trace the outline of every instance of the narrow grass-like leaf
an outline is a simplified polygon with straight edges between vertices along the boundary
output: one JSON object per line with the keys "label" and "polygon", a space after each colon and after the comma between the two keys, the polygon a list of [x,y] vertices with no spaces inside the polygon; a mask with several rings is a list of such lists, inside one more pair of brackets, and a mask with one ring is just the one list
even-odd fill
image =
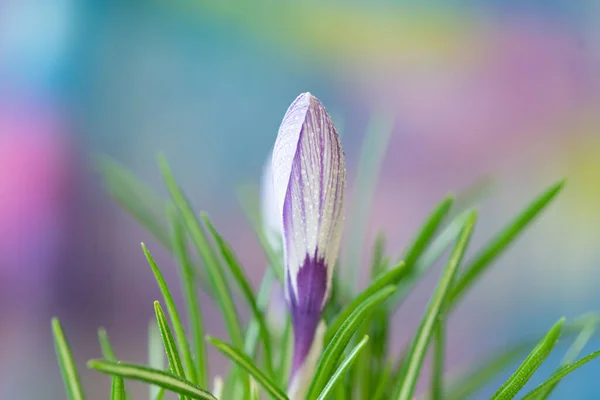
{"label": "narrow grass-like leaf", "polygon": [[[156,319],[154,318],[149,321],[148,328],[148,363],[149,367],[159,370],[165,369],[165,353],[160,331]],[[153,385],[149,385],[149,400],[155,400],[160,393],[160,387]]]}
{"label": "narrow grass-like leaf", "polygon": [[[208,369],[206,351],[204,339],[205,334],[204,330],[202,314],[195,284],[193,267],[190,260],[186,246],[186,237],[173,204],[168,204],[167,213],[171,224],[173,249],[178,261],[180,268],[180,273],[190,328],[193,345],[193,350],[195,353],[197,383],[204,388],[208,383]],[[191,359],[192,365],[195,365]]]}
{"label": "narrow grass-like leaf", "polygon": [[[259,289],[256,299],[257,306],[260,311],[264,313],[268,305],[271,293],[271,291],[275,278],[274,273],[272,269],[267,269],[265,272],[262,280]],[[256,345],[258,341],[260,331],[259,322],[256,318],[253,317],[250,322],[245,336],[244,347],[245,354],[247,354],[252,358],[254,357],[256,350]]]}
{"label": "narrow grass-like leaf", "polygon": [[[103,357],[109,361],[117,361],[114,351],[111,344],[106,330],[103,326],[98,329],[98,337]],[[127,399],[130,397],[126,393],[125,389],[122,383],[122,387],[119,391],[119,393],[122,389],[123,395],[122,399]],[[120,384],[115,382],[113,378],[113,385],[116,384]]]}
{"label": "narrow grass-like leaf", "polygon": [[385,250],[386,244],[385,235],[381,231],[376,237],[373,245],[373,249],[371,255],[371,267],[370,272],[371,280],[375,280],[379,275],[385,272],[387,265],[385,261]]}
{"label": "narrow grass-like leaf", "polygon": [[[174,374],[186,380],[185,372],[182,364],[181,363],[180,356],[166,318],[158,301],[155,301],[154,304],[157,322],[160,330],[164,348],[169,364],[169,370]],[[180,394],[180,400],[187,400],[186,396]]]}
{"label": "narrow grass-like leaf", "polygon": [[[446,330],[447,312],[449,308],[449,300],[447,294],[437,316],[438,320],[434,330],[433,363],[431,385],[431,396],[433,400],[440,400],[444,399],[444,375]],[[452,280],[449,287],[454,286],[454,281]],[[456,276],[455,274],[453,280]]]}
{"label": "narrow grass-like leaf", "polygon": [[202,213],[201,217],[205,225],[211,234],[219,249],[224,260],[240,289],[252,313],[258,324],[259,330],[259,335],[261,336],[265,352],[266,367],[269,376],[274,377],[274,372],[272,362],[272,354],[270,334],[262,313],[257,304],[253,290],[234,252],[230,246],[217,231],[206,213]]}
{"label": "narrow grass-like leaf", "polygon": [[165,389],[164,387],[160,387],[155,398],[152,400],[163,400],[165,395],[166,390]]}
{"label": "narrow grass-like leaf", "polygon": [[371,398],[373,400],[381,400],[383,399],[391,377],[392,376],[393,364],[390,360],[386,364],[379,377]]}
{"label": "narrow grass-like leaf", "polygon": [[324,344],[330,343],[336,333],[352,313],[367,299],[375,293],[379,291],[383,288],[389,285],[393,285],[399,282],[406,272],[406,265],[404,262],[400,262],[397,266],[379,277],[368,287],[351,301],[330,323],[325,334]]}
{"label": "narrow grass-like leaf", "polygon": [[366,299],[348,316],[327,345],[320,359],[314,376],[311,382],[307,396],[308,400],[315,399],[325,386],[329,378],[335,369],[345,349],[353,335],[364,320],[373,310],[392,295],[397,288],[393,285],[388,285],[376,292]]}
{"label": "narrow grass-like leaf", "polygon": [[508,248],[525,229],[555,197],[560,192],[564,185],[564,180],[553,185],[536,198],[494,237],[468,262],[458,279],[450,297],[451,303],[456,304],[473,284],[498,257]]}
{"label": "narrow grass-like leaf", "polygon": [[[378,307],[373,313],[365,328],[365,332],[372,338],[361,353],[354,369],[360,388],[363,398],[372,396],[373,385],[385,367],[385,361],[388,354],[389,342],[388,337],[390,329],[390,315],[388,307]],[[389,263],[389,257],[384,255],[385,250],[384,238],[382,234],[376,241],[373,252],[371,267],[371,280],[374,281],[387,271]]]}
{"label": "narrow grass-like leaf", "polygon": [[475,363],[474,367],[465,372],[459,374],[453,382],[447,385],[447,389],[444,394],[445,400],[460,400],[470,398],[479,390],[491,381],[496,376],[518,360],[531,348],[532,344],[528,341],[514,346],[499,352],[482,362]]}
{"label": "narrow grass-like leaf", "polygon": [[364,138],[358,163],[356,180],[354,185],[355,191],[352,195],[353,201],[351,206],[352,216],[347,231],[349,235],[346,248],[348,253],[342,256],[343,264],[347,265],[351,280],[348,282],[352,288],[356,288],[358,283],[359,267],[363,249],[369,216],[379,173],[394,123],[393,117],[389,115],[382,115],[374,114],[371,118]]}
{"label": "narrow grass-like leaf", "polygon": [[165,350],[169,364],[169,368],[171,372],[185,379],[186,377],[179,353],[174,340],[172,333],[165,315],[158,301],[154,301],[154,305],[157,322],[160,330]]}
{"label": "narrow grass-like leaf", "polygon": [[445,351],[446,322],[444,317],[439,319],[435,327],[434,338],[432,378],[431,381],[431,396],[432,400],[440,400],[444,399],[444,386],[443,379],[444,373]]}
{"label": "narrow grass-like leaf", "polygon": [[563,330],[565,335],[578,334],[585,328],[588,326],[592,326],[596,328],[600,325],[600,312],[590,312],[579,316],[575,318],[570,322],[565,325]]}
{"label": "narrow grass-like leaf", "polygon": [[[371,386],[372,380],[380,366],[376,363],[380,360],[375,358],[371,352],[373,344],[371,339],[368,343],[365,343],[364,348],[357,356],[358,358],[351,367],[349,372],[345,378],[345,381],[351,380],[352,384],[343,386],[352,386],[352,391],[358,394],[360,398],[370,398],[371,392]],[[380,307],[372,313],[358,329],[353,339],[354,342],[359,338],[368,336],[369,329],[375,324],[374,321],[375,314],[383,309],[385,311],[385,307]]]}
{"label": "narrow grass-like leaf", "polygon": [[280,347],[281,349],[279,363],[277,370],[278,373],[277,380],[281,387],[285,387],[288,381],[289,376],[292,363],[293,351],[294,346],[293,341],[293,332],[291,320],[288,314],[286,317],[285,325]]}
{"label": "narrow grass-like leaf", "polygon": [[440,202],[426,219],[422,226],[410,245],[408,246],[402,259],[403,259],[410,270],[412,270],[415,266],[417,261],[421,256],[433,238],[438,229],[451,209],[454,199],[453,195],[448,195]]}
{"label": "narrow grass-like leaf", "polygon": [[[474,366],[468,370],[457,375],[456,378],[452,378],[445,395],[445,399],[450,400],[461,400],[473,396],[476,392],[487,384],[500,373],[529,352],[543,337],[536,339],[529,339],[511,346],[498,352],[494,355],[481,362],[476,362]],[[564,325],[562,331],[564,336],[575,334],[583,334],[582,330],[590,329],[595,329],[600,322],[597,314],[591,313],[591,314],[580,317],[569,323]],[[575,342],[568,353],[567,357],[576,357],[572,352],[572,350],[579,347]],[[579,337],[576,342],[580,341]],[[569,360],[572,358],[565,358]]]}
{"label": "narrow grass-like leaf", "polygon": [[560,336],[565,319],[566,318],[562,318],[551,328],[543,339],[537,345],[517,369],[492,397],[492,400],[508,400],[514,398],[517,394],[537,370],[549,355],[555,346]]}
{"label": "narrow grass-like leaf", "polygon": [[280,400],[284,400],[288,399],[286,395],[277,385],[277,384],[259,370],[250,359],[239,350],[236,349],[230,345],[214,337],[207,337],[207,340],[217,348],[221,352],[249,373],[263,388],[266,391],[274,398]]}
{"label": "narrow grass-like leaf", "polygon": [[165,158],[161,156],[159,162],[164,181],[174,203],[177,207],[185,226],[201,257],[208,271],[214,294],[223,315],[230,338],[234,345],[241,348],[243,344],[242,332],[232,295],[227,283],[224,273],[221,269],[219,263],[215,258],[209,243],[191,206],[187,200],[184,194],[175,181]]}
{"label": "narrow grass-like leaf", "polygon": [[403,278],[398,284],[398,288],[397,293],[390,302],[390,308],[395,312],[412,291],[420,280],[442,256],[451,244],[455,242],[461,232],[470,212],[464,212],[453,219],[431,243],[419,258],[414,267],[410,270],[410,274]]}
{"label": "narrow grass-like leaf", "polygon": [[[141,245],[148,262],[152,270],[159,287],[169,314],[177,340],[182,353],[183,361],[185,368],[185,375],[179,375],[185,378],[188,377],[191,382],[196,383],[197,380],[195,367],[184,328],[175,304],[162,273],[156,264],[152,256],[146,247],[143,242]],[[165,340],[163,328],[158,320],[163,340]],[[158,302],[155,302],[155,310],[157,307]],[[169,362],[174,361],[170,359]]]}
{"label": "narrow grass-like leaf", "polygon": [[89,360],[88,367],[106,374],[120,376],[126,379],[130,379],[144,382],[159,386],[178,394],[201,400],[217,400],[211,393],[184,379],[171,373],[158,370],[139,365],[126,363],[118,363],[102,360]]}
{"label": "narrow grass-like leaf", "polygon": [[493,193],[495,188],[495,182],[492,176],[483,176],[464,189],[457,193],[451,210],[448,215],[448,220],[452,219],[466,210],[475,207],[480,200],[487,197]]}
{"label": "narrow grass-like leaf", "polygon": [[72,354],[66,336],[58,319],[53,317],[52,322],[52,328],[54,340],[54,344],[57,357],[68,398],[71,400],[84,400],[84,393],[80,381]]}
{"label": "narrow grass-like leaf", "polygon": [[[590,323],[584,327],[567,351],[562,361],[562,364],[565,365],[573,363],[579,355],[585,346],[593,336],[595,332],[596,328],[595,324]],[[566,329],[565,328],[562,333],[566,333]]]}
{"label": "narrow grass-like leaf", "polygon": [[[262,279],[256,299],[256,302],[260,310],[264,313],[267,308],[271,294],[271,290],[276,278],[275,277],[273,269],[267,268]],[[260,333],[259,322],[253,317],[252,317],[248,326],[244,340],[244,353],[248,355],[251,359],[255,358],[257,350],[257,345]],[[226,380],[226,384],[224,388],[224,392],[228,392],[237,386],[236,381],[239,376],[239,368],[237,365],[230,370]],[[227,396],[222,397],[227,398]]]}
{"label": "narrow grass-like leaf", "polygon": [[110,196],[124,208],[127,212],[162,244],[169,250],[171,244],[166,225],[162,216],[163,201],[148,187],[137,178],[132,172],[112,158],[105,156],[99,156],[96,161],[97,167],[104,180],[105,187]]}
{"label": "narrow grass-like leaf", "polygon": [[108,337],[107,330],[103,327],[98,328],[98,338],[100,345],[103,357],[107,360],[112,361],[116,361],[116,357],[113,349]]}
{"label": "narrow grass-like leaf", "polygon": [[250,391],[251,389],[250,396],[250,400],[260,400],[259,394],[259,390],[258,386],[254,380],[252,378],[250,381]]}
{"label": "narrow grass-like leaf", "polygon": [[[573,363],[579,355],[582,350],[591,338],[596,328],[593,324],[588,324],[590,325],[585,326],[569,348],[566,354],[561,363],[561,367],[565,367]],[[537,400],[544,400],[548,398],[556,387],[560,381],[558,381],[550,385],[537,397]]]}
{"label": "narrow grass-like leaf", "polygon": [[475,223],[477,214],[473,211],[464,226],[464,227],[442,276],[433,295],[427,310],[421,322],[420,326],[412,343],[406,359],[406,364],[404,377],[399,380],[394,398],[401,400],[407,400],[412,399],[416,385],[427,350],[430,341],[438,318],[445,305],[455,277],[469,242]]}
{"label": "narrow grass-like leaf", "polygon": [[344,375],[344,374],[352,365],[356,359],[362,349],[367,343],[369,339],[369,336],[365,336],[352,350],[349,354],[342,362],[338,368],[332,376],[323,390],[319,396],[317,400],[324,400],[328,398],[328,397]]}
{"label": "narrow grass-like leaf", "polygon": [[335,400],[347,400],[349,396],[348,395],[344,386],[338,385],[334,388],[334,392],[333,395]]}
{"label": "narrow grass-like leaf", "polygon": [[114,376],[112,381],[111,396],[111,400],[125,400],[124,382],[122,377],[118,376]]}
{"label": "narrow grass-like leaf", "polygon": [[547,389],[553,385],[559,382],[566,376],[587,363],[600,356],[600,350],[592,353],[571,364],[562,367],[557,370],[550,378],[530,392],[522,400],[532,400],[537,399],[539,395],[543,393],[543,391]]}
{"label": "narrow grass-like leaf", "polygon": [[[132,172],[112,158],[103,155],[96,158],[96,165],[103,178],[106,190],[110,196],[160,243],[169,251],[173,252],[172,244],[167,224],[162,213],[165,201],[135,176]],[[196,268],[199,275],[198,283],[211,297],[212,295],[205,285],[206,278],[204,272]]]}
{"label": "narrow grass-like leaf", "polygon": [[238,200],[244,214],[250,223],[267,257],[269,264],[269,266],[280,283],[284,283],[284,270],[281,255],[274,250],[270,244],[263,230],[258,204],[259,200],[258,189],[254,186],[247,185],[239,187],[236,192]]}
{"label": "narrow grass-like leaf", "polygon": [[[353,384],[343,385],[341,389],[334,391],[334,396],[345,392],[345,386],[351,386],[354,393],[360,398],[369,398],[372,394],[371,384],[379,373],[383,366],[387,350],[388,314],[386,307],[378,307],[371,315],[359,328],[353,339],[354,341],[369,334],[372,339],[366,344],[351,368],[345,380],[346,381],[350,380]],[[386,273],[389,261],[389,258],[385,256],[385,237],[383,233],[379,233],[374,242],[371,254],[371,265],[370,270],[371,282],[375,282]],[[396,279],[393,283],[397,283],[400,279]]]}

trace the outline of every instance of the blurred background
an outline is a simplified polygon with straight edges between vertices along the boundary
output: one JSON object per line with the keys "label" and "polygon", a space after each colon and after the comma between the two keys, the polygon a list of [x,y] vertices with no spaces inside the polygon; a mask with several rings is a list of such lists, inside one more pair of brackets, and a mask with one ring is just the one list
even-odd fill
{"label": "blurred background", "polygon": [[[378,230],[387,233],[389,250],[398,256],[428,212],[447,192],[459,192],[481,178],[493,177],[493,192],[479,204],[481,215],[472,246],[480,245],[533,197],[562,177],[568,178],[567,188],[527,233],[476,286],[451,319],[448,369],[455,371],[517,339],[546,331],[558,318],[600,309],[600,133],[600,3],[594,0],[366,1],[147,1],[2,0],[0,6],[0,399],[65,399],[52,345],[49,317],[59,315],[68,334],[90,399],[109,398],[109,378],[85,370],[85,360],[100,357],[95,328],[106,325],[119,358],[142,363],[146,360],[146,327],[153,314],[151,302],[161,296],[138,244],[143,240],[156,255],[172,286],[178,287],[176,266],[160,245],[106,195],[93,159],[105,153],[123,164],[159,193],[165,196],[155,158],[160,151],[169,159],[176,176],[198,209],[206,209],[242,260],[255,285],[259,283],[266,260],[236,200],[235,187],[241,184],[258,184],[283,114],[297,94],[309,90],[323,101],[341,130],[348,165],[350,202],[362,186],[355,181],[362,147],[376,139],[384,152],[379,180],[367,184],[374,189],[363,249],[355,253],[366,271],[371,243]],[[417,325],[439,272],[437,268],[395,317],[397,352]],[[554,398],[594,399],[600,397],[600,363],[592,363],[562,381]],[[202,298],[209,334],[224,335],[221,319],[208,299]],[[375,120],[391,126],[390,136],[375,138],[366,134]],[[559,364],[560,350],[532,380],[538,382]],[[227,364],[220,355],[210,352],[212,372],[222,372]],[[500,380],[475,398],[487,399]],[[146,398],[141,386],[133,386],[135,398]],[[346,226],[353,226],[353,208],[349,206]],[[600,344],[595,338],[585,350],[596,350]]]}

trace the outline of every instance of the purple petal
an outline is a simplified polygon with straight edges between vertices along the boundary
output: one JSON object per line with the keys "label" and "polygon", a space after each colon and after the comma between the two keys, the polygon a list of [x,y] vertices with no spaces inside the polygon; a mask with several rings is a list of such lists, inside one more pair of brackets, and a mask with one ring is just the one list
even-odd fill
{"label": "purple petal", "polygon": [[[289,297],[289,304],[294,332],[294,356],[292,364],[292,377],[299,368],[300,368],[311,348],[314,334],[321,317],[322,307],[327,288],[327,269],[323,260],[317,260],[311,259],[307,256],[303,265],[298,272],[297,281],[298,294],[297,299],[294,295]],[[287,285],[291,285],[291,277],[288,271],[287,281]]]}

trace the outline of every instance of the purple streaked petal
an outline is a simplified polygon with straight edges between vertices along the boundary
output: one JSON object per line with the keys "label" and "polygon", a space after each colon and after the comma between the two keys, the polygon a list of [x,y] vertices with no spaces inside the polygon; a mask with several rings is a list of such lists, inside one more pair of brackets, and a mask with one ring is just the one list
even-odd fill
{"label": "purple streaked petal", "polygon": [[286,271],[286,282],[285,289],[294,329],[294,353],[290,387],[291,393],[304,393],[306,380],[310,378],[322,349],[324,328],[320,322],[323,308],[330,295],[332,274],[339,250],[343,220],[343,202],[346,180],[344,156],[338,134],[329,116],[321,103],[309,93],[303,93],[293,102],[283,119],[274,148],[272,158],[273,190],[277,205],[278,217],[281,223]]}
{"label": "purple streaked petal", "polygon": [[298,296],[297,276],[307,257],[316,260],[322,260],[326,268],[326,290],[321,307],[329,296],[332,272],[339,250],[343,217],[343,200],[346,178],[343,153],[337,132],[329,116],[321,103],[309,93],[304,93],[293,102],[283,119],[273,153],[273,173],[275,197],[282,216],[285,260],[291,279],[290,289]]}

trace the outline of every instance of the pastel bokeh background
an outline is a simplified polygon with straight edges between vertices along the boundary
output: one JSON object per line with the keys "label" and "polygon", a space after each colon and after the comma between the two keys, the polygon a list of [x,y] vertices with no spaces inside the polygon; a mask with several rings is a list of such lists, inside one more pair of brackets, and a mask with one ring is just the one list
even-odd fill
{"label": "pastel bokeh background", "polygon": [[[398,254],[434,204],[448,192],[457,192],[484,177],[493,177],[493,191],[480,205],[481,216],[473,244],[480,245],[532,197],[563,176],[569,179],[566,189],[542,217],[466,298],[450,322],[449,369],[454,370],[519,338],[547,330],[560,316],[573,317],[600,307],[600,4],[596,0],[508,1],[416,2],[218,1],[0,1],[0,374],[0,399],[65,398],[51,342],[49,317],[59,315],[69,336],[90,399],[108,398],[109,379],[85,370],[85,361],[100,354],[96,339],[96,326],[106,325],[120,359],[145,362],[147,324],[159,293],[138,243],[144,240],[157,257],[173,286],[178,284],[175,265],[162,248],[105,194],[93,163],[96,154],[107,154],[129,167],[151,187],[164,194],[154,156],[163,151],[197,209],[208,210],[221,231],[232,243],[256,285],[264,268],[264,257],[235,199],[236,185],[258,182],[284,112],[297,93],[310,91],[323,101],[341,129],[348,164],[350,193],[365,189],[355,182],[360,152],[372,119],[392,125],[378,182],[366,182],[375,189],[363,249],[355,253],[365,267],[371,241],[380,229],[387,234],[390,250]],[[430,295],[438,268],[395,317],[397,352],[414,329]],[[594,399],[600,397],[599,363],[592,363],[563,381],[554,398]],[[202,298],[209,334],[223,334],[222,321],[209,300]],[[227,362],[211,351],[212,372],[223,372]],[[533,380],[549,374],[559,362],[560,350]],[[133,385],[135,398],[147,398],[141,386]],[[593,339],[586,350],[597,350],[600,340]],[[494,385],[476,398],[489,397]],[[352,225],[353,211],[349,206],[347,219]]]}

